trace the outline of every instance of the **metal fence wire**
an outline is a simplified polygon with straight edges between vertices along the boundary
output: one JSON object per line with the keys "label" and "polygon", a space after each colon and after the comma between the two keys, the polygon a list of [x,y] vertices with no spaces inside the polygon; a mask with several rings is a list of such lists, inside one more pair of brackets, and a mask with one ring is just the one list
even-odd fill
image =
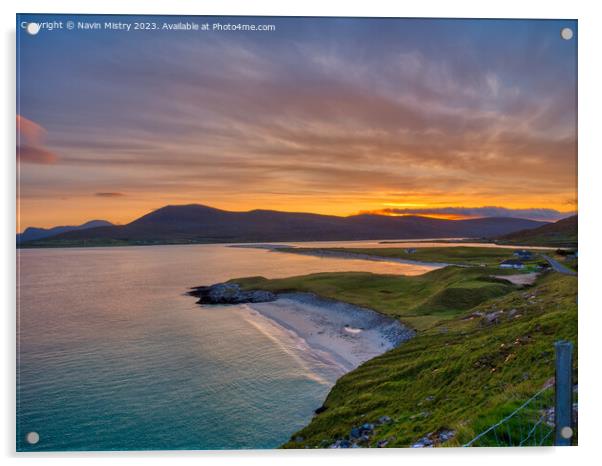
{"label": "metal fence wire", "polygon": [[543,388],[505,417],[479,434],[463,446],[468,447],[529,446],[540,446],[553,445],[554,437],[554,390],[552,385]]}
{"label": "metal fence wire", "polygon": [[467,447],[526,446],[544,446],[548,445],[565,446],[571,445],[574,435],[573,395],[572,374],[572,354],[573,346],[571,342],[565,341],[556,341],[555,346],[556,358],[554,384],[549,383],[502,419],[483,431],[463,446]]}

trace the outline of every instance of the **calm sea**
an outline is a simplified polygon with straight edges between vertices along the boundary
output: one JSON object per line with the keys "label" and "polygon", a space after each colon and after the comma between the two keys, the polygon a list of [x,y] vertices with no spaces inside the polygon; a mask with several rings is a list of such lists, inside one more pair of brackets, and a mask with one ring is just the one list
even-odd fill
{"label": "calm sea", "polygon": [[[339,367],[330,367],[312,355],[302,341],[265,318],[251,314],[245,306],[201,307],[185,293],[188,288],[243,276],[280,277],[324,271],[364,270],[380,273],[416,274],[426,272],[428,267],[349,259],[323,258],[220,245],[19,250],[18,323],[17,449],[24,451],[55,450],[229,449],[240,448],[274,448],[287,441],[292,433],[307,424],[341,372]],[[39,432],[40,442],[31,446],[24,440],[27,432]]]}

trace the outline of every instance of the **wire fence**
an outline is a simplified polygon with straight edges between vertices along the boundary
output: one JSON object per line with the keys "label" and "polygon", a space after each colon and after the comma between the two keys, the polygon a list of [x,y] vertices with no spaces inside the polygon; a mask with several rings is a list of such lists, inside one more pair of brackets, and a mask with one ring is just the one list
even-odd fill
{"label": "wire fence", "polygon": [[554,343],[556,355],[554,383],[548,383],[540,390],[513,410],[506,416],[483,431],[463,446],[467,447],[512,446],[544,446],[548,445],[567,446],[571,445],[575,437],[575,408],[573,404],[572,363],[572,355],[573,343],[561,340]]}
{"label": "wire fence", "polygon": [[554,390],[552,384],[543,388],[502,419],[479,434],[463,446],[468,447],[526,446],[539,446],[552,445],[554,440]]}

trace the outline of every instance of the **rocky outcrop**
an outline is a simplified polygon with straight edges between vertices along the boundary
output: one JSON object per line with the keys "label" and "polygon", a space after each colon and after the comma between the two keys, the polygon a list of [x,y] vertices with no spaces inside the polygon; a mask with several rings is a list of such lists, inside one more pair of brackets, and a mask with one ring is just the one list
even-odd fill
{"label": "rocky outcrop", "polygon": [[455,431],[447,429],[442,429],[436,432],[432,432],[423,437],[410,446],[413,448],[427,448],[434,447],[438,446],[456,436]]}
{"label": "rocky outcrop", "polygon": [[262,290],[242,290],[239,284],[233,283],[220,283],[215,285],[195,287],[188,294],[199,298],[198,304],[230,304],[253,303],[269,302],[277,299],[277,295],[271,292]]}
{"label": "rocky outcrop", "polygon": [[395,437],[390,437],[386,439],[382,439],[374,443],[372,439],[375,434],[378,427],[392,423],[393,419],[389,416],[383,415],[374,422],[372,423],[366,423],[353,427],[350,431],[348,436],[342,439],[338,439],[333,443],[328,446],[328,448],[336,449],[345,448],[357,448],[375,446],[378,448],[383,448],[395,441]]}

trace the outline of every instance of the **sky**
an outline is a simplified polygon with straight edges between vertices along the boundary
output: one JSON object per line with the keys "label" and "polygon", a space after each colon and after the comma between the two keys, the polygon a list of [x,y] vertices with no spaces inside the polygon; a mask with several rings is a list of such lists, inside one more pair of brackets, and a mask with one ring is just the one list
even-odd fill
{"label": "sky", "polygon": [[[572,20],[475,20],[308,18],[254,18],[22,15],[17,18],[17,101],[18,231],[30,226],[74,225],[96,218],[124,224],[165,205],[200,203],[227,210],[268,209],[346,215],[369,212],[397,215],[417,214],[448,218],[511,216],[553,221],[577,211],[577,151],[576,108],[577,22]],[[88,21],[173,23],[274,24],[275,31],[149,31],[44,29],[32,36],[20,27],[23,22]],[[560,30],[568,26],[576,33],[572,40],[561,39]]]}

